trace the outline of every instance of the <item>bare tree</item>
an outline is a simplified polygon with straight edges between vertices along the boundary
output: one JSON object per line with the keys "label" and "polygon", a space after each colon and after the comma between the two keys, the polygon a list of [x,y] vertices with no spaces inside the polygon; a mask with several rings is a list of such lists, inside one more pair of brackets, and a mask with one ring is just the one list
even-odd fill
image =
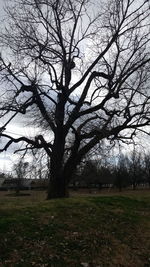
{"label": "bare tree", "polygon": [[130,181],[129,164],[129,160],[128,156],[123,154],[124,153],[119,153],[118,161],[117,162],[116,166],[114,166],[113,171],[114,178],[114,182],[115,186],[120,190],[118,191],[122,191],[122,189],[130,185]]}
{"label": "bare tree", "polygon": [[144,168],[145,174],[146,182],[148,182],[150,188],[150,154],[148,151],[147,155],[145,152],[144,157]]}
{"label": "bare tree", "polygon": [[34,152],[32,153],[31,153],[29,167],[29,173],[30,171],[29,177],[33,179],[48,179],[49,175],[49,157],[47,157],[47,155],[44,150],[42,151],[38,149],[35,150],[31,152]]}
{"label": "bare tree", "polygon": [[[4,122],[1,128],[1,137],[7,141],[0,151],[5,151],[14,143],[22,143],[21,151],[28,151],[36,149],[44,149],[50,159],[50,179],[48,191],[48,199],[68,196],[67,186],[75,169],[85,155],[102,140],[130,140],[140,131],[146,131],[143,127],[150,124],[150,97],[148,91],[150,76],[150,50],[149,11],[148,0],[116,0],[112,1],[70,0],[14,0],[6,7],[7,19],[0,36],[1,50],[0,64],[1,76],[1,94],[0,115]],[[6,132],[8,126],[16,117],[21,118],[28,118],[30,123],[41,127],[41,134],[31,138],[23,136],[16,138]]]}
{"label": "bare tree", "polygon": [[15,174],[16,190],[16,194],[19,194],[20,193],[20,189],[23,188],[23,179],[25,179],[27,177],[29,169],[28,171],[29,162],[28,164],[28,162],[24,162],[22,158],[20,158],[18,162],[13,165],[13,170]]}
{"label": "bare tree", "polygon": [[129,167],[129,172],[130,180],[132,181],[130,181],[134,191],[138,185],[143,179],[143,161],[142,156],[140,152],[136,151],[136,150],[135,146],[129,158],[129,163],[128,161]]}

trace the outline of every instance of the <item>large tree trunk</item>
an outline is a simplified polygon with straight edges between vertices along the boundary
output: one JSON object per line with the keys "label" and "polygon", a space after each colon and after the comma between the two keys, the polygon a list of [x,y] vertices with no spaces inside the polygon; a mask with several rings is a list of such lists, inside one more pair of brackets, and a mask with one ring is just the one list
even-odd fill
{"label": "large tree trunk", "polygon": [[64,174],[59,174],[61,175],[55,175],[50,177],[48,189],[47,199],[62,198],[64,198],[69,197],[68,184],[66,182],[66,178],[62,175]]}
{"label": "large tree trunk", "polygon": [[47,199],[60,198],[64,198],[69,197],[69,191],[68,189],[69,183],[76,169],[77,163],[75,159],[69,160],[64,166],[63,157],[60,157],[61,154],[60,153],[56,153],[51,159],[50,168],[50,173],[48,190]]}
{"label": "large tree trunk", "polygon": [[62,137],[62,136],[55,140],[55,145],[53,151],[53,152],[50,163],[50,169],[49,182],[47,199],[58,198],[66,197],[68,196],[67,189],[67,182],[63,172],[63,165],[64,147]]}
{"label": "large tree trunk", "polygon": [[61,92],[58,96],[58,101],[55,112],[56,125],[57,125],[55,132],[55,136],[54,141],[51,158],[50,161],[50,173],[48,191],[47,199],[58,198],[68,197],[68,188],[67,190],[68,185],[67,180],[65,176],[63,171],[65,146],[65,142],[64,125],[63,126],[64,120],[64,113],[66,98]]}
{"label": "large tree trunk", "polygon": [[55,144],[51,158],[50,165],[49,184],[48,188],[48,192],[47,199],[58,198],[68,197],[67,188],[67,183],[66,178],[63,172],[63,165],[64,147],[62,137],[63,136],[59,136],[59,138],[56,138],[55,143]]}
{"label": "large tree trunk", "polygon": [[60,158],[60,153],[56,154],[55,153],[55,158],[54,155],[51,159],[50,169],[50,173],[49,182],[47,199],[60,198],[64,198],[69,197],[69,191],[68,189],[69,183],[73,175],[77,165],[77,162],[72,160],[69,160],[64,166],[63,162],[63,158],[61,156]]}

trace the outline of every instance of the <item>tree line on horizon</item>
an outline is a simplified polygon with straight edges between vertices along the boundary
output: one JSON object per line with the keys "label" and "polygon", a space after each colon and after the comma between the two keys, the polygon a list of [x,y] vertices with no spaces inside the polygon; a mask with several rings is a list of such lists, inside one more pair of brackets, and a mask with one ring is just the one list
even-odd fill
{"label": "tree line on horizon", "polygon": [[111,162],[107,159],[103,161],[100,159],[90,159],[85,162],[83,167],[75,173],[74,177],[72,180],[72,185],[75,190],[81,187],[85,187],[90,189],[93,188],[101,189],[105,187],[112,187],[117,188],[121,191],[123,188],[132,187],[134,190],[140,186],[146,187],[149,186],[150,188],[150,153],[144,153],[133,150],[133,151],[126,153],[122,153],[119,155],[114,157],[114,160]]}
{"label": "tree line on horizon", "polygon": [[[120,191],[124,188],[132,187],[134,190],[140,186],[146,187],[149,186],[150,188],[150,152],[145,153],[141,151],[136,151],[135,149],[127,153],[121,153],[113,156],[108,153],[107,156],[99,157],[95,158],[93,157],[85,158],[83,163],[79,166],[72,179],[69,186],[74,189],[82,188],[86,188],[90,189],[94,188],[99,190],[103,188],[108,187],[118,188]],[[4,177],[7,179],[15,179],[17,188],[22,188],[22,181],[25,179],[32,179],[45,180],[45,181],[49,178],[48,175],[49,164],[46,164],[46,161],[42,163],[42,159],[39,157],[38,161],[38,165],[35,164],[35,160],[27,162],[21,157],[16,164],[15,162],[13,166],[12,174],[8,176],[1,172],[0,177]],[[46,188],[47,182],[45,185],[45,190]],[[44,183],[43,188],[44,190]]]}

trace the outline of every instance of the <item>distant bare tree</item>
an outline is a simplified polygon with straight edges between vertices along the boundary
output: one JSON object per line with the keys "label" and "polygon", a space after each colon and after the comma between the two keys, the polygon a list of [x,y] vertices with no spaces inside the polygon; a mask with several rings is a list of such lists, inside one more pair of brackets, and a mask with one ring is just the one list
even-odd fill
{"label": "distant bare tree", "polygon": [[47,157],[47,155],[43,149],[43,151],[39,151],[37,148],[35,151],[34,149],[34,153],[31,153],[31,159],[29,165],[30,172],[29,177],[32,179],[48,179],[49,173],[49,157]]}
{"label": "distant bare tree", "polygon": [[129,186],[131,181],[130,180],[130,174],[129,159],[127,155],[121,154],[120,153],[118,160],[116,168],[115,166],[113,172],[115,182],[115,186],[120,190],[118,191],[122,191],[123,188]]}
{"label": "distant bare tree", "polygon": [[143,178],[143,161],[142,154],[140,152],[136,151],[135,147],[131,154],[129,158],[129,172],[132,188],[133,186],[133,190],[135,190],[138,184],[140,184]]}
{"label": "distant bare tree", "polygon": [[[150,78],[150,48],[149,9],[148,0],[116,0],[112,1],[70,0],[15,0],[7,2],[10,4],[6,8],[7,19],[0,34],[1,55],[0,60],[1,97],[0,112],[0,117],[4,122],[1,128],[1,136],[6,143],[1,147],[1,151],[5,151],[14,143],[22,143],[21,151],[28,151],[36,149],[44,149],[50,159],[50,179],[48,191],[48,198],[66,197],[68,193],[67,187],[74,171],[85,155],[102,140],[131,140],[140,131],[147,131],[142,127],[150,125],[150,96],[148,91]],[[31,125],[41,127],[41,133],[31,138],[23,136],[16,138],[7,133],[7,125],[15,119],[22,120],[23,115]]]}
{"label": "distant bare tree", "polygon": [[29,164],[28,162],[24,162],[24,161],[21,157],[18,162],[13,165],[13,171],[15,175],[16,185],[16,194],[19,194],[20,190],[23,186],[23,179],[25,179],[27,177],[28,173],[28,168]]}
{"label": "distant bare tree", "polygon": [[146,180],[148,183],[150,188],[150,153],[148,153],[144,155],[144,168],[145,172]]}

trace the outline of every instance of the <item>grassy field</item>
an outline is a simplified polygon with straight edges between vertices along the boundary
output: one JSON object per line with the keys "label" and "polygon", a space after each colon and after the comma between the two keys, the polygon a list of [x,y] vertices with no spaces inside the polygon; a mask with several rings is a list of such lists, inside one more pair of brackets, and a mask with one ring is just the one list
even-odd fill
{"label": "grassy field", "polygon": [[69,199],[45,201],[45,193],[41,192],[32,192],[31,196],[12,197],[5,192],[0,192],[0,267],[6,266],[26,267],[35,266],[44,267],[48,266],[55,267],[82,267],[95,266],[104,267],[114,266],[127,267],[150,267],[150,192],[147,190],[134,192],[116,193],[96,195],[74,195]]}

